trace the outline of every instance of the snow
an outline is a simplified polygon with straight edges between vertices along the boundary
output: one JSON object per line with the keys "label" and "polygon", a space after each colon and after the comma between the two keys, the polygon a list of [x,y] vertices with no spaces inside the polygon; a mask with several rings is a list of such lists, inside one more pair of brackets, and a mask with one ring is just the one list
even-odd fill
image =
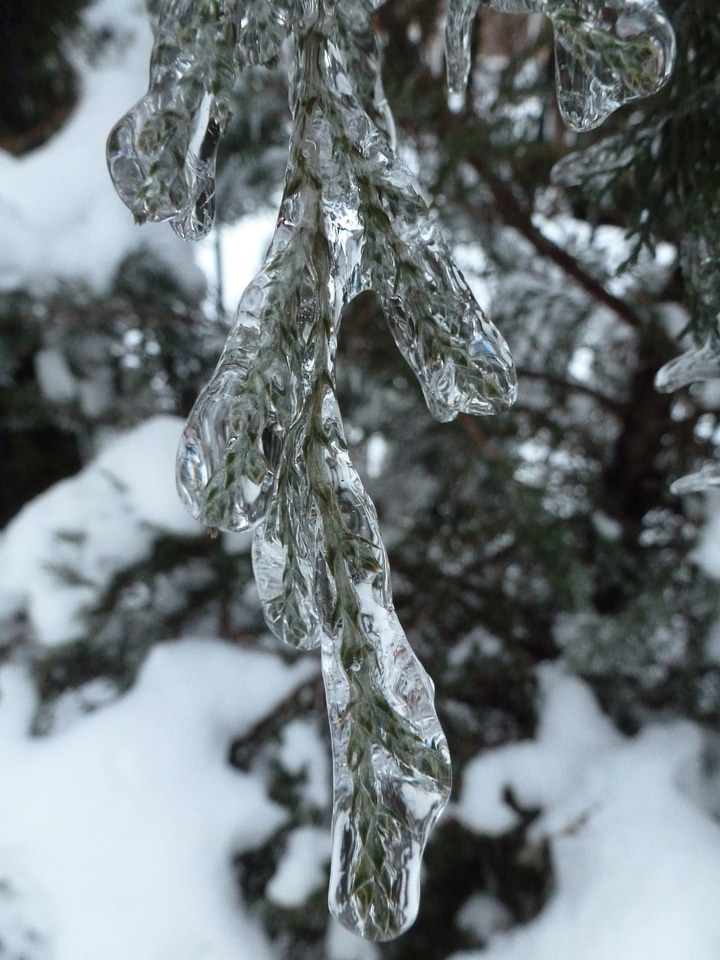
{"label": "snow", "polygon": [[326,939],[326,947],[328,960],[379,960],[379,951],[373,943],[361,940],[351,933],[333,918],[330,922]]}
{"label": "snow", "polygon": [[43,146],[20,158],[0,152],[0,290],[31,286],[41,289],[61,278],[81,278],[96,289],[104,288],[122,258],[131,250],[149,244],[189,286],[202,286],[202,277],[194,264],[192,248],[175,237],[166,225],[146,225],[140,231],[114,191],[108,175],[105,160],[105,140],[113,123],[145,92],[152,36],[142,0],[104,0],[91,6],[84,20],[94,28],[107,28],[117,37],[94,63],[77,62],[84,80],[79,104],[67,123]]}
{"label": "snow", "polygon": [[318,667],[307,662],[289,668],[271,655],[240,650],[220,641],[190,640],[155,646],[132,691],[114,703],[79,719],[73,726],[49,738],[32,739],[26,734],[35,706],[31,684],[21,668],[5,667],[0,673],[0,893],[0,932],[6,937],[5,918],[17,942],[31,930],[54,960],[200,960],[268,960],[274,955],[263,933],[240,906],[231,871],[231,855],[263,843],[285,820],[286,812],[268,799],[259,779],[231,768],[227,762],[229,743],[266,715]]}
{"label": "snow", "polygon": [[304,825],[291,832],[288,838],[286,850],[278,869],[269,884],[266,893],[270,900],[283,907],[300,908],[309,896],[327,883],[326,865],[330,862],[330,837],[328,829]]}
{"label": "snow", "polygon": [[717,960],[720,949],[720,828],[700,805],[703,747],[700,729],[688,722],[648,725],[635,738],[622,737],[602,714],[586,684],[553,668],[543,674],[544,701],[537,739],[500,748],[474,760],[467,769],[456,813],[471,829],[495,834],[511,826],[516,817],[502,802],[502,787],[511,786],[520,805],[542,806],[543,814],[533,826],[532,837],[550,840],[557,888],[539,917],[524,927],[492,937],[486,950],[456,954],[452,960],[650,960]]}
{"label": "snow", "polygon": [[707,521],[694,552],[694,559],[704,572],[716,579],[720,579],[720,495],[715,491],[711,491],[706,494],[706,505]]}
{"label": "snow", "polygon": [[39,350],[35,355],[34,360],[35,372],[39,386],[43,396],[52,402],[61,403],[72,401],[78,394],[78,385],[65,356],[59,349],[50,347]]}
{"label": "snow", "polygon": [[57,484],[25,506],[8,525],[0,542],[0,618],[26,611],[35,637],[41,644],[58,644],[82,635],[82,609],[96,601],[117,572],[147,557],[159,532],[190,536],[203,534],[204,529],[185,512],[174,489],[174,461],[183,421],[172,416],[158,416],[110,442],[94,461],[75,476]]}
{"label": "snow", "polygon": [[502,902],[487,894],[474,894],[463,904],[456,917],[456,923],[462,929],[472,932],[478,939],[485,940],[495,933],[510,926],[512,917],[509,910]]}
{"label": "snow", "polygon": [[322,810],[327,808],[331,799],[331,784],[332,776],[327,745],[319,737],[315,724],[308,720],[298,719],[287,724],[283,729],[279,759],[284,769],[291,775],[304,775],[303,796],[308,804]]}
{"label": "snow", "polygon": [[[278,214],[272,210],[245,215],[236,224],[218,224],[209,236],[194,246],[198,263],[212,285],[217,287],[219,278],[224,308],[231,316],[235,310],[242,294],[261,267],[265,252],[272,239]],[[218,272],[218,246],[220,253],[220,263]]]}
{"label": "snow", "polygon": [[[314,659],[290,667],[276,658],[205,637],[155,645],[133,688],[120,698],[113,684],[98,679],[57,707],[52,734],[40,739],[27,733],[38,705],[30,674],[17,662],[0,668],[0,956],[38,960],[268,960],[278,955],[235,889],[230,859],[287,827],[287,812],[268,798],[262,772],[238,772],[227,763],[229,743],[273,712],[277,703],[318,671]],[[705,745],[699,728],[689,722],[650,723],[634,738],[623,737],[602,712],[586,684],[553,667],[541,673],[541,719],[535,739],[490,750],[467,765],[453,813],[471,830],[497,835],[517,825],[517,816],[502,798],[508,785],[522,806],[542,808],[529,839],[550,843],[557,887],[539,915],[525,927],[510,929],[507,910],[489,895],[475,894],[458,910],[457,923],[488,942],[487,948],[456,955],[468,960],[713,960],[720,958],[720,830],[717,824],[720,778],[703,768]],[[61,281],[80,281],[102,292],[126,253],[148,245],[193,289],[203,282],[193,257],[211,279],[215,268],[214,239],[196,249],[178,240],[166,225],[136,226],[110,184],[103,155],[110,125],[145,92],[151,36],[142,0],[98,0],[84,15],[90,27],[109,26],[119,42],[110,44],[94,63],[79,62],[83,93],[73,117],[46,145],[19,159],[0,152],[0,289],[45,289]],[[96,601],[117,573],[148,556],[157,535],[202,536],[205,531],[183,511],[174,489],[174,459],[182,421],[158,416],[109,442],[88,467],[25,505],[0,538],[0,618],[26,614],[37,643],[54,646],[82,635],[82,609]],[[286,850],[268,887],[269,900],[296,909],[324,883],[330,836],[325,829],[308,824],[288,831]],[[277,757],[287,773],[305,775],[300,794],[307,809],[326,812],[332,792],[327,745],[314,723],[300,718],[284,726]],[[274,222],[264,213],[223,231],[223,293],[230,308],[257,268]],[[35,357],[37,377],[48,399],[80,400],[86,413],[93,399],[57,349],[48,346]],[[705,572],[720,578],[720,499],[708,495],[708,524],[693,558]],[[377,960],[378,947],[358,940],[331,919],[325,945],[329,960]],[[600,228],[593,234],[591,266],[611,275],[628,248],[617,228]],[[477,247],[455,249],[483,303],[492,293]],[[537,225],[563,247],[585,246],[584,224],[541,220]],[[450,657],[457,665],[476,645],[490,654],[496,641],[479,626]],[[384,471],[388,443],[377,433],[367,441],[370,475]],[[662,246],[654,262],[655,282],[661,282],[674,263],[674,250]],[[574,373],[585,376],[597,345],[592,341],[574,357]],[[602,536],[617,536],[609,519],[597,513],[592,519]],[[229,550],[246,551],[249,538],[222,538]],[[621,295],[634,280],[611,277],[610,288]],[[708,641],[720,664],[720,623]]]}

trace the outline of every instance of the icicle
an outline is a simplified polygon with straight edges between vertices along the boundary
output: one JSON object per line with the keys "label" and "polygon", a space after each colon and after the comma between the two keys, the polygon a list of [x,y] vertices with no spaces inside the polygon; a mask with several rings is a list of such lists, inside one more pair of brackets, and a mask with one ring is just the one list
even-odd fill
{"label": "icicle", "polygon": [[[558,106],[565,122],[574,129],[586,131],[597,127],[614,111],[627,102],[656,93],[668,79],[675,59],[675,39],[672,27],[655,0],[489,0],[488,6],[498,11],[513,13],[539,12],[549,16],[553,24],[555,39],[556,79]],[[479,0],[449,0],[446,38],[451,106],[456,106],[465,87],[470,67],[470,31]]]}
{"label": "icicle", "polygon": [[448,93],[448,105],[453,112],[459,112],[464,105],[467,86],[471,68],[471,33],[474,20],[482,0],[450,0],[447,13],[445,40]]}
{"label": "icicle", "polygon": [[232,0],[172,0],[165,5],[159,20],[151,61],[149,92],[115,125],[107,141],[107,165],[117,192],[139,222],[168,220],[182,239],[201,239],[211,230],[214,217],[214,171],[218,143],[230,116],[229,98],[236,76],[236,12]]}
{"label": "icicle", "polygon": [[[281,473],[277,498],[264,525],[255,533],[262,560],[256,569],[268,614],[291,625],[283,630],[286,640],[300,635],[293,617],[312,627],[304,635],[322,640],[322,660],[333,749],[334,793],[329,905],[332,912],[353,932],[378,941],[399,936],[414,920],[418,909],[421,856],[429,834],[450,795],[451,771],[447,745],[434,709],[432,683],[409,646],[392,606],[387,559],[374,509],[349,458],[332,380],[319,381],[309,403],[307,417],[299,421],[285,447],[285,457],[295,467]],[[267,580],[262,579],[268,555],[268,528],[276,535],[279,528],[286,541]],[[285,565],[283,577],[278,576],[280,562],[290,554],[303,553],[303,564]],[[287,512],[286,523],[278,526],[275,509]],[[296,576],[290,590],[285,579]]]}
{"label": "icicle", "polygon": [[[431,412],[444,421],[462,412],[489,413],[507,408],[515,398],[516,382],[508,347],[475,301],[439,233],[412,176],[394,154],[392,121],[382,90],[377,42],[369,23],[372,0],[300,0],[272,5],[263,0],[243,4],[242,17],[226,3],[192,5],[171,0],[158,29],[149,94],[111,134],[109,160],[120,193],[137,216],[185,223],[196,207],[197,180],[194,148],[186,135],[208,104],[226,122],[214,100],[179,92],[188,77],[203,79],[191,89],[204,90],[218,60],[229,64],[227,38],[234,29],[236,66],[267,61],[288,32],[294,44],[289,89],[293,123],[284,191],[276,231],[260,271],[243,295],[229,339],[213,375],[190,414],[178,453],[177,480],[181,497],[193,514],[211,527],[232,530],[254,529],[253,565],[264,614],[271,631],[298,648],[321,647],[333,746],[334,800],[330,908],[353,932],[382,941],[398,935],[412,923],[418,908],[420,861],[427,837],[450,795],[450,765],[447,746],[434,709],[432,683],[412,652],[393,609],[388,564],[374,509],[350,460],[335,395],[336,340],[343,308],[360,290],[373,289],[379,295],[396,342],[419,379]],[[158,140],[148,152],[144,125],[168,120],[177,104],[181,131],[169,157]],[[199,8],[218,22],[197,21]],[[194,48],[188,22],[200,39]]]}
{"label": "icicle", "polygon": [[657,373],[655,379],[655,386],[658,391],[666,393],[673,392],[694,382],[708,381],[720,378],[720,343],[716,336],[711,336],[702,347],[691,349],[664,365]]}
{"label": "icicle", "polygon": [[[663,366],[656,374],[655,385],[660,392],[671,392],[696,382],[705,382],[720,379],[720,274],[718,270],[720,255],[720,241],[715,239],[715,224],[720,214],[720,202],[715,195],[705,196],[700,195],[690,213],[689,222],[681,247],[680,265],[693,309],[696,328],[706,333],[703,345],[692,348]],[[671,486],[671,491],[676,494],[691,493],[720,485],[720,464],[708,461],[699,472],[678,479]]]}
{"label": "icicle", "polygon": [[[346,531],[340,539],[341,555],[329,570],[334,584],[331,626],[341,609],[336,631],[324,633],[322,659],[333,747],[334,791],[330,893],[330,908],[346,927],[372,940],[386,940],[398,936],[412,924],[418,912],[421,858],[429,834],[450,796],[451,768],[446,741],[433,706],[433,684],[409,646],[393,608],[389,588],[387,559],[381,540],[375,511],[349,458],[334,394],[326,389],[322,413],[328,444],[322,455],[327,486],[338,497]],[[362,544],[375,548],[364,559]]]}

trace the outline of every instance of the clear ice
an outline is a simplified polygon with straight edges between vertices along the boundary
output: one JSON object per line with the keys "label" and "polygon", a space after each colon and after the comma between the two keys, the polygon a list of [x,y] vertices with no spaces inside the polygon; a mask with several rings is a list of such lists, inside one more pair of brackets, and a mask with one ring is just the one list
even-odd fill
{"label": "clear ice", "polygon": [[720,464],[713,462],[707,462],[699,471],[682,477],[673,482],[670,487],[671,492],[676,495],[680,495],[698,492],[703,492],[720,486]]}
{"label": "clear ice", "polygon": [[504,410],[515,400],[516,382],[508,347],[475,301],[453,261],[411,174],[395,155],[393,123],[382,89],[376,38],[370,26],[371,0],[295,0],[283,3],[173,0],[164,7],[157,29],[148,94],[115,126],[108,140],[108,165],[117,190],[138,220],[168,220],[185,239],[202,236],[211,224],[215,147],[229,117],[229,98],[236,70],[273,59],[288,36],[294,49],[289,79],[293,123],[285,184],[275,234],[260,270],[241,298],[236,318],[215,371],[188,418],[177,458],[177,483],[181,498],[195,517],[212,528],[234,531],[254,529],[253,568],[266,622],[275,634],[299,649],[320,648],[332,739],[334,779],[330,909],[351,931],[377,941],[393,938],[409,927],[418,911],[421,858],[428,837],[450,794],[451,770],[447,745],[434,708],[433,684],[410,648],[393,608],[388,562],[375,511],[349,458],[335,392],[336,342],[343,308],[359,291],[372,290],[379,296],[394,340],[418,378],[431,412],[440,419]]}
{"label": "clear ice", "polygon": [[702,347],[691,349],[665,364],[658,372],[655,377],[655,388],[661,392],[670,393],[695,382],[709,381],[720,378],[720,339],[716,336],[710,336]]}
{"label": "clear ice", "polygon": [[[720,244],[713,226],[720,215],[720,201],[715,195],[696,205],[691,214],[689,227],[681,244],[680,265],[694,311],[696,327],[706,330],[705,341],[699,346],[693,347],[664,365],[656,374],[655,385],[659,391],[668,393],[697,382],[713,381],[720,378],[720,272],[717,265],[720,260]],[[671,491],[677,495],[710,489],[720,485],[720,463],[710,461],[699,472],[677,479],[671,486]]]}
{"label": "clear ice", "polygon": [[[556,83],[558,106],[565,122],[575,130],[586,131],[599,126],[614,111],[625,103],[657,92],[669,78],[675,58],[675,38],[671,24],[655,0],[486,0],[486,5],[495,10],[510,13],[543,13],[552,20],[555,40]],[[449,0],[446,30],[446,41],[449,102],[453,109],[462,105],[471,65],[470,38],[473,20],[482,0]]]}
{"label": "clear ice", "polygon": [[171,0],[163,4],[156,28],[150,68],[149,92],[115,125],[108,138],[107,157],[109,172],[118,193],[140,224],[146,221],[170,221],[176,233],[184,239],[199,239],[207,235],[213,225],[215,189],[214,178],[217,146],[230,118],[230,96],[237,74],[236,49],[236,5],[228,0]]}
{"label": "clear ice", "polygon": [[[692,348],[665,364],[655,375],[655,388],[666,393],[673,392],[693,383],[712,381],[720,378],[720,332],[713,331],[702,346]],[[720,464],[709,460],[698,472],[678,478],[670,485],[671,492],[677,495],[698,492],[720,486]]]}
{"label": "clear ice", "polygon": [[[260,270],[241,298],[234,324],[214,373],[193,407],[178,450],[176,485],[190,513],[213,529],[254,531],[252,564],[267,625],[276,635],[299,649],[320,648],[331,732],[334,775],[330,909],[350,931],[382,941],[402,934],[417,916],[422,850],[450,795],[451,770],[447,744],[435,712],[433,684],[412,651],[393,608],[388,562],[375,510],[349,457],[335,390],[336,343],[343,309],[359,292],[372,289],[379,298],[394,340],[417,377],[432,415],[445,422],[461,413],[488,414],[506,409],[515,399],[516,379],[507,345],[474,299],[452,258],[413,177],[395,154],[393,121],[383,93],[377,42],[369,20],[377,0],[164,0],[156,28],[148,93],[116,125],[108,138],[108,166],[117,191],[137,220],[168,220],[183,239],[198,239],[212,227],[217,143],[229,121],[232,89],[238,70],[274,61],[288,41],[292,122],[289,155],[276,230]],[[670,59],[672,35],[654,4],[498,2],[495,9],[543,10],[553,16],[563,56],[582,61],[580,45],[606,50],[615,69],[596,74],[600,61],[592,51],[587,70],[560,71],[565,100],[597,118],[598,106],[654,88]],[[468,31],[478,2],[449,3],[448,52],[456,90],[466,82],[469,65]],[[580,46],[568,46],[570,12]]]}

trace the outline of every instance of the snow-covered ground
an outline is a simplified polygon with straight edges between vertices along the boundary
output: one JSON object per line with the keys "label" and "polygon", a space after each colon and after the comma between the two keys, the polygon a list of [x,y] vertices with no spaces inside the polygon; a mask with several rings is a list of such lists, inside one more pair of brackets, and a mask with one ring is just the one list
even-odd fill
{"label": "snow-covered ground", "polygon": [[[156,644],[132,690],[96,709],[66,711],[61,726],[40,739],[30,734],[37,699],[28,671],[17,663],[0,669],[0,958],[13,960],[264,960],[277,954],[256,920],[239,899],[230,868],[233,854],[258,845],[284,822],[285,810],[268,799],[261,776],[237,771],[226,762],[229,743],[269,714],[286,694],[318,670],[311,657],[290,668],[272,654],[248,652],[215,637]],[[540,725],[534,740],[489,751],[469,764],[452,813],[474,831],[497,833],[513,826],[514,815],[501,799],[508,785],[521,803],[543,807],[533,835],[550,843],[557,887],[540,915],[525,928],[506,931],[507,916],[500,905],[480,896],[463,905],[460,920],[490,942],[485,950],[456,956],[465,960],[718,960],[720,956],[720,880],[719,775],[706,766],[701,732],[690,723],[653,724],[631,739],[615,730],[582,682],[549,666],[542,675]],[[45,146],[22,160],[0,155],[0,285],[4,289],[76,276],[101,289],[125,252],[141,243],[151,244],[191,271],[190,249],[163,227],[135,228],[107,179],[102,148],[108,128],[143,91],[151,39],[140,1],[104,0],[89,10],[94,23],[111,22],[126,38],[110,57],[86,68],[83,100],[71,123]],[[81,609],[101,592],[115,574],[146,556],[158,533],[198,533],[175,499],[172,477],[180,421],[162,416],[112,441],[80,474],[57,485],[31,503],[13,520],[0,539],[0,616],[25,614],[39,643],[59,644],[76,636]],[[290,833],[284,858],[268,887],[268,896],[281,906],[297,907],[324,882],[329,840],[320,829],[307,825]],[[280,757],[288,772],[306,770],[308,795],[319,808],[328,803],[329,771],[323,743],[310,724],[298,721],[286,727]],[[337,960],[372,960],[379,952],[332,925],[327,939],[328,956]],[[718,509],[698,552],[698,562],[720,577]],[[58,565],[75,574],[75,588],[57,578]],[[259,255],[267,230],[256,228]]]}
{"label": "snow-covered ground", "polygon": [[648,726],[635,738],[622,737],[602,714],[586,684],[549,667],[542,677],[543,705],[536,739],[488,752],[467,766],[457,816],[474,830],[494,834],[512,827],[515,815],[502,801],[503,788],[510,786],[522,807],[541,807],[543,816],[533,825],[533,839],[550,841],[557,888],[539,917],[522,929],[495,936],[486,952],[459,954],[453,960],[661,960],[716,960],[720,952],[720,828],[707,804],[702,735],[690,722]]}
{"label": "snow-covered ground", "polygon": [[219,641],[203,639],[156,646],[133,689],[124,697],[88,715],[48,738],[28,738],[28,727],[35,706],[32,688],[23,672],[10,666],[0,672],[0,937],[5,957],[64,960],[162,960],[268,960],[274,955],[262,931],[240,906],[230,870],[230,855],[261,843],[284,821],[286,811],[269,801],[259,779],[231,768],[227,762],[228,743],[268,713],[313,668],[310,663],[289,668],[270,655],[239,650]]}
{"label": "snow-covered ground", "polygon": [[25,506],[0,536],[0,618],[23,612],[28,617],[34,638],[41,644],[50,645],[71,641],[82,634],[81,616],[84,609],[97,602],[115,574],[149,555],[153,543],[161,532],[195,536],[206,531],[182,508],[174,486],[174,460],[183,424],[178,418],[158,415],[127,435],[113,440],[92,463],[74,477],[57,484]]}
{"label": "snow-covered ground", "polygon": [[192,250],[160,225],[149,225],[141,231],[115,194],[105,165],[105,141],[111,126],[145,91],[152,36],[142,0],[103,0],[91,6],[86,17],[93,28],[105,27],[119,38],[95,64],[82,64],[83,83],[80,103],[66,125],[43,146],[18,159],[0,151],[0,290],[29,285],[42,289],[59,278],[80,278],[98,290],[103,288],[126,252],[146,243],[176,267],[177,273],[200,279],[194,264]]}

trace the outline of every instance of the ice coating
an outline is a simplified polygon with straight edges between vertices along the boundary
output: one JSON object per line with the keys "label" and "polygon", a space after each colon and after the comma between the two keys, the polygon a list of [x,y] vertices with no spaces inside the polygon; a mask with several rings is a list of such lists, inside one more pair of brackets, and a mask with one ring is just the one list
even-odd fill
{"label": "ice coating", "polygon": [[703,346],[689,350],[665,364],[657,373],[655,377],[655,386],[657,390],[668,393],[673,392],[694,382],[708,381],[720,378],[720,341],[716,335],[708,338]]}
{"label": "ice coating", "polygon": [[[421,862],[427,838],[450,796],[451,778],[449,752],[433,706],[433,684],[409,646],[392,607],[378,604],[367,584],[356,588],[364,634],[346,626],[339,643],[327,638],[322,646],[322,660],[333,748],[334,794],[329,907],[345,926],[372,940],[387,940],[402,934],[415,920],[419,906]],[[361,696],[368,685],[372,686],[372,698]]]}
{"label": "ice coating", "polygon": [[288,295],[297,297],[303,278],[301,271],[294,276],[295,288],[284,289],[277,279],[291,270],[296,257],[289,241],[293,228],[284,223],[277,230],[262,269],[243,294],[230,335],[212,377],[195,402],[181,439],[176,466],[177,491],[193,516],[207,526],[232,532],[250,529],[264,517],[272,493],[285,433],[297,413],[301,389],[298,379],[293,375],[280,331]]}
{"label": "ice coating", "polygon": [[321,544],[315,544],[307,535],[307,518],[303,518],[304,524],[297,531],[301,543],[289,547],[263,523],[257,527],[253,539],[252,556],[253,570],[265,620],[271,630],[278,638],[299,649],[311,649],[319,647],[322,637],[322,622],[319,615],[316,597],[317,588],[316,569],[322,550]]}
{"label": "ice coating", "polygon": [[[661,392],[670,393],[696,382],[712,381],[720,378],[720,336],[714,330],[702,346],[690,349],[667,363],[655,375],[655,388]],[[709,461],[698,471],[675,480],[671,485],[671,492],[677,495],[698,492],[720,486],[720,463]]]}
{"label": "ice coating", "polygon": [[[717,331],[713,331],[702,346],[690,349],[667,363],[655,375],[655,388],[662,392],[669,393],[696,382],[712,381],[720,378],[720,338]],[[698,492],[720,486],[720,463],[709,461],[698,471],[675,480],[670,487],[672,494],[679,495]]]}
{"label": "ice coating", "polygon": [[[720,247],[712,228],[720,213],[720,201],[711,191],[710,195],[701,195],[690,211],[688,227],[681,244],[680,264],[692,307],[697,328],[705,334],[705,340],[701,345],[693,347],[664,365],[656,374],[655,387],[662,392],[671,392],[696,382],[705,382],[720,379],[720,272],[718,266]],[[671,492],[679,495],[709,489],[720,485],[720,463],[709,461],[700,471],[678,479],[671,486]]]}
{"label": "ice coating", "polygon": [[242,66],[249,64],[258,65],[269,64],[278,57],[282,45],[289,33],[289,25],[295,12],[292,0],[285,2],[281,0],[248,2],[240,0],[239,4],[240,12],[238,30],[238,53]]}
{"label": "ice coating", "polygon": [[230,116],[229,96],[237,74],[236,58],[237,10],[231,0],[171,0],[163,5],[152,52],[148,93],[114,126],[107,140],[107,163],[115,188],[138,222],[170,220],[176,233],[184,239],[201,239],[210,231],[214,218],[214,176],[217,146]]}
{"label": "ice coating", "polygon": [[623,144],[623,135],[611,135],[578,151],[572,152],[561,158],[551,169],[551,182],[566,187],[574,187],[592,183],[594,189],[598,191],[604,190],[611,185],[618,172],[625,171],[633,161],[634,155],[632,147]]}
{"label": "ice coating", "polygon": [[671,492],[676,495],[680,495],[698,492],[703,492],[720,486],[720,465],[715,462],[707,462],[699,471],[682,477],[673,482],[670,487]]}
{"label": "ice coating", "polygon": [[472,27],[482,0],[451,0],[448,4],[445,36],[446,64],[449,108],[455,112],[461,110],[464,104],[466,91],[471,68],[471,37]]}
{"label": "ice coating", "polygon": [[323,670],[332,742],[334,793],[329,907],[346,927],[373,941],[397,937],[413,923],[418,910],[422,853],[431,830],[450,796],[451,768],[446,741],[434,709],[432,682],[411,650],[392,606],[388,563],[373,506],[348,455],[341,418],[332,385],[327,382],[314,399],[307,428],[287,446],[285,455],[308,460],[293,476],[303,495],[289,498],[290,530],[308,508],[315,531],[311,538],[329,547],[313,569],[305,567],[312,578],[298,593],[315,601],[310,620],[320,625]]}
{"label": "ice coating", "polygon": [[[675,58],[675,37],[671,24],[655,0],[486,0],[486,5],[497,11],[512,13],[544,13],[552,20],[555,38],[556,82],[558,106],[565,122],[575,130],[586,131],[599,126],[614,111],[627,102],[656,93],[669,78]],[[461,106],[470,69],[470,31],[480,0],[449,0],[446,32],[450,106]]]}
{"label": "ice coating", "polygon": [[409,646],[393,608],[388,563],[374,507],[350,461],[335,393],[335,352],[342,310],[359,291],[373,290],[381,300],[394,340],[417,376],[432,414],[445,421],[462,412],[482,414],[505,410],[515,399],[515,375],[507,345],[474,299],[437,228],[413,177],[395,155],[393,123],[382,88],[377,40],[370,24],[372,0],[288,0],[284,3],[170,0],[159,20],[148,95],[118,124],[110,139],[109,164],[119,191],[138,219],[169,219],[185,237],[199,237],[209,224],[212,163],[195,145],[211,117],[222,130],[234,70],[275,57],[286,34],[291,37],[290,98],[293,130],[277,229],[259,272],[245,292],[217,368],[191,410],[178,452],[177,483],[181,498],[195,517],[212,528],[234,531],[254,529],[252,562],[265,619],[274,633],[298,649],[321,648],[332,740],[334,795],[330,909],[353,932],[379,941],[396,937],[412,923],[418,910],[421,858],[427,839],[449,796],[451,777],[447,746],[433,705],[433,684]]}
{"label": "ice coating", "polygon": [[[316,379],[334,364],[335,340],[343,307],[362,288],[379,293],[393,337],[421,384],[429,409],[439,420],[449,420],[461,412],[484,414],[504,409],[515,400],[516,382],[510,353],[501,335],[485,316],[453,261],[409,170],[396,158],[386,131],[387,116],[374,37],[367,26],[363,35],[356,16],[330,40],[317,27],[325,52],[313,62],[299,42],[291,93],[294,123],[285,187],[276,233],[262,268],[240,301],[236,322],[216,371],[193,408],[179,453],[177,477],[182,499],[200,522],[229,531],[248,529],[265,517],[284,440]],[[323,324],[333,331],[327,353],[317,352],[315,330]],[[323,313],[317,291],[329,293]],[[353,53],[341,58],[341,51],[351,45]],[[349,77],[345,61],[354,69]]]}

